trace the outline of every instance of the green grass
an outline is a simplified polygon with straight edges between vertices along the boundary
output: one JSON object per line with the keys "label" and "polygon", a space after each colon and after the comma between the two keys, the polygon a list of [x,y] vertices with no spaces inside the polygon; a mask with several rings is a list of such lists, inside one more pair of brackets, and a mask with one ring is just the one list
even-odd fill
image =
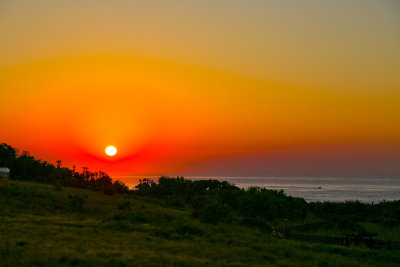
{"label": "green grass", "polygon": [[[102,193],[65,187],[61,189],[54,186],[27,182],[11,181],[0,186],[0,266],[205,266],[383,266],[400,266],[400,251],[372,250],[360,247],[345,247],[278,239],[263,231],[238,225],[216,224],[218,225],[205,224],[192,218],[190,210],[168,207],[162,200],[124,195],[107,196]],[[84,198],[82,207],[74,207],[71,199],[77,196]]]}
{"label": "green grass", "polygon": [[388,226],[371,223],[362,223],[362,226],[369,232],[377,233],[378,234],[377,239],[387,241],[394,241],[399,242],[400,240],[400,225],[398,224],[397,224],[393,226]]}

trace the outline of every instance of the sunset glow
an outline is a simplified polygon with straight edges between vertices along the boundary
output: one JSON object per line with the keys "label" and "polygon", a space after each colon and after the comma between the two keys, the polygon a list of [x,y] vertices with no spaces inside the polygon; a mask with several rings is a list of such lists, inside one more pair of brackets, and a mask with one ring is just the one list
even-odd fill
{"label": "sunset glow", "polygon": [[[87,166],[92,169],[101,169],[112,174],[152,175],[167,174],[198,175],[351,175],[396,175],[400,173],[400,52],[400,17],[392,1],[328,2],[303,5],[295,1],[290,6],[282,2],[244,1],[99,1],[94,5],[81,1],[3,1],[0,5],[0,35],[4,41],[0,42],[1,140],[52,162],[62,160],[65,166]],[[118,149],[118,155],[108,147],[104,155],[104,149],[111,140]]]}

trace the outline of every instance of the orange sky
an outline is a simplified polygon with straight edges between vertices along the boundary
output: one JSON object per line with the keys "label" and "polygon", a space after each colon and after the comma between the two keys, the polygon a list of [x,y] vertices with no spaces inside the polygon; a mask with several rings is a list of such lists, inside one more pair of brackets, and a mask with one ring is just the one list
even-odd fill
{"label": "orange sky", "polygon": [[[0,106],[1,140],[48,161],[60,159],[67,165],[85,166],[115,174],[156,175],[160,174],[247,175],[400,176],[400,51],[400,5],[394,2],[352,1],[345,3],[281,1],[203,1],[196,3],[141,1],[26,1],[16,0],[0,2],[0,90],[3,102]],[[117,146],[118,154],[110,159],[103,151],[107,145]]]}

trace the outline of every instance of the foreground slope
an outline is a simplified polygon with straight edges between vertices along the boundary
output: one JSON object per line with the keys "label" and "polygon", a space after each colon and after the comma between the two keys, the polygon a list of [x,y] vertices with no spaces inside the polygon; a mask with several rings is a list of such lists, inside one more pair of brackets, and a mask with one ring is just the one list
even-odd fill
{"label": "foreground slope", "polygon": [[398,251],[376,250],[360,247],[345,247],[314,243],[280,239],[272,236],[269,232],[233,224],[229,225],[222,223],[215,225],[202,223],[192,218],[188,208],[170,208],[161,200],[120,194],[109,196],[99,192],[27,182],[11,181],[0,185],[0,266],[130,266],[146,266],[177,265],[200,266],[204,265],[219,266],[376,266],[394,266],[400,264],[400,257]]}

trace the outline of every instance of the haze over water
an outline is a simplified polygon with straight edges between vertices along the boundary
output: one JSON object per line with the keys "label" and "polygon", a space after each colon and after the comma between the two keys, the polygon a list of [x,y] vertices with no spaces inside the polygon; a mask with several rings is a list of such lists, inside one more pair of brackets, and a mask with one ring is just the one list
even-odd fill
{"label": "haze over water", "polygon": [[[227,181],[241,188],[247,188],[251,186],[255,186],[264,187],[268,189],[283,190],[287,195],[304,198],[307,202],[322,201],[335,201],[358,200],[365,202],[372,202],[377,203],[384,200],[396,200],[400,199],[400,178],[341,178],[333,177],[329,178],[301,177],[214,177],[186,176],[185,178],[193,180],[212,179],[223,181]],[[122,180],[130,187],[135,186],[143,176],[119,176],[115,178]],[[156,182],[158,177],[154,176],[148,176],[144,178],[152,179]]]}

